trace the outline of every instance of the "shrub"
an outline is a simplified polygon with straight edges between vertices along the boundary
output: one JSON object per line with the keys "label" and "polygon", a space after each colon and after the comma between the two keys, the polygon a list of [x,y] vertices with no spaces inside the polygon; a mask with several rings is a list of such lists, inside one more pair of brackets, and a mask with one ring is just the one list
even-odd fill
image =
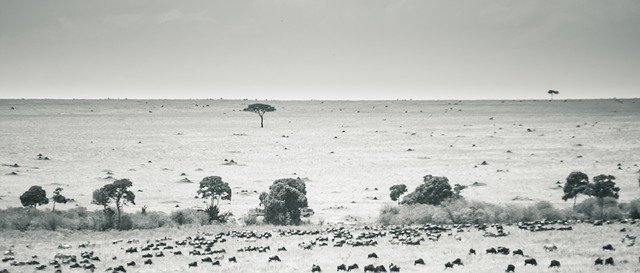
{"label": "shrub", "polygon": [[184,211],[183,211],[179,210],[181,211],[176,211],[172,212],[170,216],[171,220],[179,226],[180,226],[191,223]]}
{"label": "shrub", "polygon": [[257,225],[258,223],[258,216],[254,213],[249,213],[242,217],[242,221],[246,226]]}
{"label": "shrub", "polygon": [[454,196],[454,192],[453,192],[449,182],[448,178],[429,175],[427,175],[422,178],[424,183],[418,186],[413,192],[406,195],[403,199],[402,204],[425,204],[438,205],[448,199]]}
{"label": "shrub", "polygon": [[640,219],[640,198],[636,198],[627,204],[624,208],[630,218],[636,219]]}

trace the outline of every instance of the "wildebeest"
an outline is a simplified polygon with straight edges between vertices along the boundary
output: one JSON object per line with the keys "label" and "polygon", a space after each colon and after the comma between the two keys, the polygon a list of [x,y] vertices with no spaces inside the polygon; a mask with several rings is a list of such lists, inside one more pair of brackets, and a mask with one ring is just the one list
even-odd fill
{"label": "wildebeest", "polygon": [[462,266],[464,265],[461,259],[460,258],[456,258],[452,263],[452,264]]}
{"label": "wildebeest", "polygon": [[135,261],[130,261],[132,262],[128,262],[127,265],[128,266],[136,266],[136,265]]}
{"label": "wildebeest", "polygon": [[498,247],[497,250],[497,252],[504,255],[508,255],[510,252],[509,248],[503,247]]}
{"label": "wildebeest", "polygon": [[152,265],[153,263],[154,262],[150,259],[148,259],[144,261],[144,264],[147,265]]}
{"label": "wildebeest", "polygon": [[537,266],[538,265],[536,260],[533,258],[528,258],[530,259],[525,259],[524,263],[525,267],[526,265],[530,265]]}
{"label": "wildebeest", "polygon": [[313,263],[311,272],[320,272],[322,271],[320,267],[320,266],[314,264]]}
{"label": "wildebeest", "polygon": [[347,271],[349,271],[359,269],[359,266],[355,263],[347,267]]}
{"label": "wildebeest", "polygon": [[560,262],[556,260],[552,260],[550,263],[549,267],[551,268],[552,267],[559,267],[561,266]]}
{"label": "wildebeest", "polygon": [[605,265],[613,265],[611,266],[615,265],[614,260],[612,257],[610,257],[605,260]]}
{"label": "wildebeest", "polygon": [[400,267],[391,263],[389,267],[390,272],[400,272]]}
{"label": "wildebeest", "polygon": [[547,251],[552,252],[557,250],[558,249],[556,245],[550,244],[552,245],[544,245],[544,250]]}
{"label": "wildebeest", "polygon": [[376,267],[372,264],[370,264],[364,267],[364,272],[376,272]]}
{"label": "wildebeest", "polygon": [[201,262],[213,262],[212,258],[211,257],[208,257],[201,259]]}
{"label": "wildebeest", "polygon": [[188,265],[189,269],[191,267],[197,267],[198,266],[197,262],[194,261],[194,262],[189,263]]}
{"label": "wildebeest", "polygon": [[341,270],[343,271],[347,271],[347,268],[345,264],[342,264],[337,266],[337,271],[341,271]]}
{"label": "wildebeest", "polygon": [[602,265],[604,264],[604,260],[600,258],[598,258],[594,261],[594,265]]}
{"label": "wildebeest", "polygon": [[231,257],[227,259],[229,260],[227,261],[237,263],[237,261],[236,257]]}
{"label": "wildebeest", "polygon": [[121,272],[127,272],[125,268],[123,268],[125,267],[121,265],[116,267],[113,270],[114,273]]}
{"label": "wildebeest", "polygon": [[212,262],[212,265],[220,266],[221,264],[219,260],[215,260],[217,261]]}
{"label": "wildebeest", "polygon": [[378,258],[377,254],[375,253],[372,253],[368,254],[367,258]]}
{"label": "wildebeest", "polygon": [[517,255],[525,256],[524,255],[524,254],[522,250],[520,249],[516,249],[518,250],[515,250],[512,252],[514,256]]}
{"label": "wildebeest", "polygon": [[515,272],[515,266],[512,264],[510,264],[506,267],[508,268],[504,271],[507,272]]}
{"label": "wildebeest", "polygon": [[472,247],[469,251],[469,255],[476,255],[476,249],[475,251]]}
{"label": "wildebeest", "polygon": [[414,261],[414,265],[419,265],[417,264],[424,265],[425,265],[425,263],[423,259],[421,258],[419,259],[418,259]]}
{"label": "wildebeest", "polygon": [[451,262],[447,262],[446,264],[445,262],[445,269],[449,268],[453,268],[453,264]]}
{"label": "wildebeest", "polygon": [[276,250],[278,251],[286,251],[288,250],[284,247],[281,247]]}
{"label": "wildebeest", "polygon": [[602,247],[603,250],[613,251],[616,249],[610,244],[608,244]]}
{"label": "wildebeest", "polygon": [[376,267],[374,272],[387,272],[386,268],[382,265],[380,265]]}
{"label": "wildebeest", "polygon": [[493,248],[486,249],[486,254],[497,254],[497,250],[496,249],[492,247]]}
{"label": "wildebeest", "polygon": [[281,262],[280,258],[276,255],[269,257],[268,262],[277,261],[277,262]]}

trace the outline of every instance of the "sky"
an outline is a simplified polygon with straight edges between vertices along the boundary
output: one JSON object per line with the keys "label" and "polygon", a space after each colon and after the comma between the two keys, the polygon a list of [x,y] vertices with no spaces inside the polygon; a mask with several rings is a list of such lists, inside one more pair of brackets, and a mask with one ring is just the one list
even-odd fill
{"label": "sky", "polygon": [[640,0],[603,1],[599,0],[493,0],[434,0],[269,0],[197,1],[139,0],[0,0],[0,98],[183,98],[334,99],[362,100],[375,99],[533,99],[548,98],[547,90],[561,91],[557,98],[640,98]]}

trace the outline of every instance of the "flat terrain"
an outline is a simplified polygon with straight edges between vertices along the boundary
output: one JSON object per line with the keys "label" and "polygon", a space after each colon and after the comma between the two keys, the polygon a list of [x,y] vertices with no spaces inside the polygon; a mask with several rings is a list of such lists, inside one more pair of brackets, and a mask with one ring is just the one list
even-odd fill
{"label": "flat terrain", "polygon": [[[573,226],[574,231],[557,231],[530,232],[511,227],[505,227],[504,231],[511,234],[506,237],[483,237],[484,232],[471,228],[463,228],[459,233],[455,230],[443,232],[438,241],[425,240],[419,245],[391,244],[392,236],[388,231],[385,236],[369,239],[378,242],[377,246],[354,247],[347,244],[341,247],[334,247],[334,243],[341,238],[334,238],[334,233],[322,233],[315,235],[291,236],[281,236],[279,231],[272,227],[257,227],[257,235],[268,231],[274,236],[269,239],[251,239],[223,236],[227,241],[213,244],[212,250],[225,250],[225,254],[189,255],[189,251],[197,249],[192,246],[179,246],[174,242],[184,240],[189,236],[204,235],[207,240],[213,240],[216,234],[234,229],[230,227],[210,226],[199,228],[119,232],[55,232],[37,231],[0,233],[0,252],[13,248],[15,261],[33,261],[32,254],[42,264],[48,264],[57,253],[77,256],[79,262],[81,252],[91,251],[101,260],[92,262],[96,267],[97,272],[104,272],[106,268],[122,265],[130,272],[310,272],[313,264],[321,265],[322,272],[336,272],[337,265],[358,263],[359,269],[354,272],[362,272],[365,264],[384,265],[388,271],[390,262],[400,266],[401,272],[503,272],[510,263],[516,266],[515,272],[637,272],[640,267],[640,252],[638,245],[628,247],[629,241],[623,243],[621,239],[627,234],[638,235],[639,225],[617,224],[598,226],[579,224]],[[0,269],[6,268],[13,272],[34,272],[35,265],[9,266],[10,262],[0,263]],[[328,246],[320,246],[320,241],[310,250],[301,249],[297,244],[311,241],[320,237],[327,237]],[[239,252],[238,249],[250,246],[269,246],[270,250],[263,253],[254,252]],[[616,266],[594,266],[594,259],[613,257]],[[484,250],[501,246],[509,248],[510,254],[486,254]],[[142,247],[163,242],[174,249],[165,249],[162,245],[156,250],[143,251]],[[445,269],[444,263],[460,258],[465,266],[456,266],[452,269]],[[206,258],[221,257],[221,266],[215,266],[200,261]],[[355,237],[368,230],[349,228],[349,232],[355,238],[346,241],[356,241]],[[535,258],[539,266],[524,266],[524,258]],[[152,265],[145,265],[142,255],[152,253]],[[84,272],[80,269],[69,269],[69,265],[63,265],[63,272]],[[549,268],[551,260],[559,260],[561,268]],[[268,262],[268,258],[276,254],[283,262]],[[544,245],[556,245],[557,251],[545,251]],[[520,248],[526,257],[516,256],[511,253]],[[602,250],[603,245],[612,244],[614,251]],[[323,230],[327,227],[307,227],[300,228],[311,230]],[[414,261],[421,258],[425,261],[425,265],[414,265]],[[369,253],[376,253],[379,259],[367,259]],[[126,248],[136,248],[136,253],[125,253]],[[476,249],[477,255],[468,255],[470,248]],[[70,249],[58,249],[60,244],[67,244]],[[197,262],[199,267],[187,267],[190,262]],[[237,263],[228,262],[229,257],[236,257]],[[424,230],[416,238],[427,237]],[[173,255],[174,251],[182,251],[182,256]],[[154,257],[161,251],[166,257]],[[131,261],[136,262],[135,266],[125,266]],[[288,251],[276,251],[281,247],[285,247]],[[87,248],[80,248],[79,244],[87,244]],[[49,265],[45,272],[53,272]],[[486,230],[495,233],[494,227]],[[169,236],[167,240],[155,241]],[[138,241],[126,243],[130,239]],[[626,232],[619,231],[626,227]]]}
{"label": "flat terrain", "polygon": [[[462,193],[466,198],[497,203],[529,204],[545,199],[561,206],[571,205],[561,201],[561,191],[555,183],[575,170],[584,171],[592,177],[602,173],[616,175],[622,202],[640,196],[638,184],[640,157],[640,100],[474,101],[267,101],[278,110],[266,115],[264,128],[260,129],[258,115],[240,111],[254,101],[202,100],[0,100],[0,202],[0,207],[20,206],[18,196],[33,185],[42,185],[50,195],[55,187],[62,186],[66,195],[77,200],[77,205],[95,208],[89,205],[92,190],[112,181],[108,177],[132,179],[136,193],[136,205],[126,209],[134,211],[145,205],[151,210],[170,211],[176,207],[203,207],[202,200],[193,198],[199,181],[205,176],[218,175],[231,185],[234,192],[233,201],[222,204],[222,210],[229,210],[239,217],[259,204],[258,193],[266,191],[274,179],[289,177],[307,178],[309,205],[317,212],[313,219],[334,222],[357,219],[364,221],[374,221],[382,204],[389,203],[388,189],[392,184],[405,183],[412,190],[428,174],[448,177],[451,183],[469,185],[477,181],[485,186],[470,187]],[[225,159],[237,161],[238,165],[225,165]],[[195,183],[177,183],[186,177]],[[51,160],[37,160],[39,153]]]}

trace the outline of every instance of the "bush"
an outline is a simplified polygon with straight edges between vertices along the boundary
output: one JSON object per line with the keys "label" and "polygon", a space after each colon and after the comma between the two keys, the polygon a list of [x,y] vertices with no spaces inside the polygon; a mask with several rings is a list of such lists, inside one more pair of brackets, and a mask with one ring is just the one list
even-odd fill
{"label": "bush", "polygon": [[631,218],[636,219],[640,219],[640,198],[636,198],[623,207],[626,212],[629,216]]}
{"label": "bush", "polygon": [[254,213],[249,213],[242,217],[242,221],[246,226],[257,225],[258,223],[258,216]]}

